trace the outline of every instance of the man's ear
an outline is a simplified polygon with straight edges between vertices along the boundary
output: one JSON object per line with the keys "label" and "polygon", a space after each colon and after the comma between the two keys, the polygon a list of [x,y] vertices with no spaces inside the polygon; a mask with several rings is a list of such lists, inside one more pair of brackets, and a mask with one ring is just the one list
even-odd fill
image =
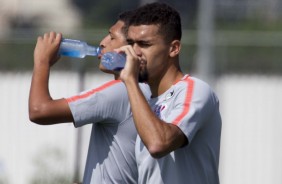
{"label": "man's ear", "polygon": [[170,50],[170,54],[169,52],[170,57],[174,57],[178,55],[179,55],[179,53],[181,49],[181,44],[179,40],[173,40],[171,43]]}

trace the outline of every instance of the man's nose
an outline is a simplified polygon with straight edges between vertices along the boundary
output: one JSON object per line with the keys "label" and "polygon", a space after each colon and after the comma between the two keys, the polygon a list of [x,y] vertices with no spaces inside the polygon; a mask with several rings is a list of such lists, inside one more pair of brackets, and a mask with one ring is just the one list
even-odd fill
{"label": "man's nose", "polygon": [[99,44],[101,48],[105,48],[107,44],[109,39],[109,35],[108,35],[99,43],[101,44]]}
{"label": "man's nose", "polygon": [[142,54],[140,47],[136,44],[133,45],[133,50],[134,50],[137,56],[141,56]]}

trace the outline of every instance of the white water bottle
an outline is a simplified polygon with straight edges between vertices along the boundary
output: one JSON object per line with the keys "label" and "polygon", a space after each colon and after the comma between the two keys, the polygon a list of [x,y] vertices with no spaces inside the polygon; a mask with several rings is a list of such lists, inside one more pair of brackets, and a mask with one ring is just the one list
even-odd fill
{"label": "white water bottle", "polygon": [[86,56],[98,56],[101,52],[101,48],[88,45],[86,42],[78,40],[68,39],[62,39],[59,50],[59,55],[67,56],[70,57],[83,58]]}
{"label": "white water bottle", "polygon": [[126,55],[123,53],[112,52],[108,52],[104,54],[103,55],[101,58],[101,63],[106,69],[111,70],[119,71],[124,68],[126,60]]}

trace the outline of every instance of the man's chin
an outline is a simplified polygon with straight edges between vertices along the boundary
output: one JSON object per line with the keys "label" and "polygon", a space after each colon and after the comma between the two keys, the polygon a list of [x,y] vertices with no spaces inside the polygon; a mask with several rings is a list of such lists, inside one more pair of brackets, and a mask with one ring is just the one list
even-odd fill
{"label": "man's chin", "polygon": [[139,74],[138,81],[142,83],[144,83],[148,82],[148,72],[146,71],[141,72]]}

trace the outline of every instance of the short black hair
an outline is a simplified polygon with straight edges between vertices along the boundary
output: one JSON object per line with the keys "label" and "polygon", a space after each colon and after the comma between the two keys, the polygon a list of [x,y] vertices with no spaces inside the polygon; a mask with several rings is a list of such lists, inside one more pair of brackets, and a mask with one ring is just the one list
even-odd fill
{"label": "short black hair", "polygon": [[125,11],[119,14],[118,17],[118,21],[120,21],[124,22],[124,26],[122,28],[122,32],[126,35],[127,35],[129,24],[129,22],[134,13],[134,10],[129,10]]}
{"label": "short black hair", "polygon": [[176,10],[167,4],[165,3],[154,2],[156,3],[152,3],[146,4],[136,9],[130,20],[129,25],[129,26],[150,25],[155,25],[159,26],[159,33],[164,36],[165,40],[168,42],[170,42],[174,40],[181,40],[182,32],[181,23],[181,19],[179,14],[177,10]]}

